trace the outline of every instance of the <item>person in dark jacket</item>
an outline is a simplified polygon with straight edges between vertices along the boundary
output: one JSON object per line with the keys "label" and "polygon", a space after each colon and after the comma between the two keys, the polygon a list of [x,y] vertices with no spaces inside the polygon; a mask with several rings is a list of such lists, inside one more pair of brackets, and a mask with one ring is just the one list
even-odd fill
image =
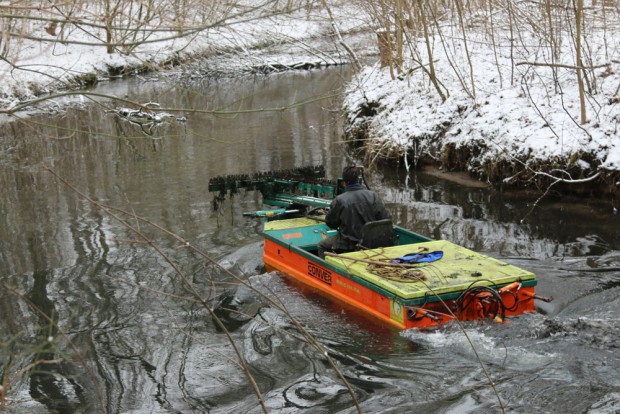
{"label": "person in dark jacket", "polygon": [[330,251],[340,253],[355,250],[360,240],[363,225],[368,222],[389,218],[389,214],[380,198],[372,191],[364,187],[359,181],[361,168],[354,166],[344,167],[342,178],[346,185],[345,191],[334,198],[325,219],[326,223],[330,228],[339,230],[336,235],[322,240],[318,243],[318,255],[323,259],[326,251]]}

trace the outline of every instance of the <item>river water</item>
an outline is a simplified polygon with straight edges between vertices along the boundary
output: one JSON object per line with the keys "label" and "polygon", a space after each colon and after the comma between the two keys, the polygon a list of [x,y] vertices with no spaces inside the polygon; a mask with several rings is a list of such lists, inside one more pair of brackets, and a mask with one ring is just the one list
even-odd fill
{"label": "river water", "polygon": [[[175,78],[124,80],[98,86],[101,92],[141,102],[155,102],[175,116],[158,125],[130,123],[111,111],[122,102],[85,102],[72,111],[14,120],[0,126],[0,303],[1,359],[6,411],[23,413],[82,412],[133,413],[254,413],[264,411],[234,351],[242,355],[269,412],[285,413],[386,412],[511,412],[620,413],[620,224],[611,201],[600,199],[538,198],[456,183],[431,174],[407,172],[396,166],[367,174],[368,183],[383,197],[397,224],[434,238],[444,238],[536,272],[539,278],[538,294],[555,298],[551,303],[539,302],[536,313],[513,318],[507,323],[478,322],[446,326],[432,332],[394,331],[262,268],[260,222],[241,213],[263,208],[258,194],[241,193],[214,212],[207,184],[211,176],[324,164],[329,177],[335,178],[350,155],[343,145],[338,92],[349,75],[345,68],[241,78],[176,82]],[[208,311],[193,299],[198,294],[210,305],[237,303],[246,316],[219,314],[230,324],[231,338],[218,329]],[[288,314],[241,287],[231,273],[250,283],[286,307]],[[211,259],[220,263],[228,272],[213,265]],[[306,335],[313,335],[318,347]]]}

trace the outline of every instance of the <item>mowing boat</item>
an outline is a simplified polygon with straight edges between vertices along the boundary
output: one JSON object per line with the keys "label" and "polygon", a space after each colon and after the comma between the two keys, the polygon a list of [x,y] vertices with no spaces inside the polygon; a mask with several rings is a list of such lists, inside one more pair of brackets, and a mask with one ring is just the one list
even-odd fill
{"label": "mowing boat", "polygon": [[214,209],[229,195],[242,190],[256,190],[262,193],[264,204],[278,208],[243,214],[264,219],[264,263],[269,271],[277,270],[308,286],[346,303],[398,329],[418,328],[423,329],[440,325],[455,319],[462,320],[489,319],[502,321],[507,317],[535,311],[535,299],[551,301],[535,294],[536,276],[531,272],[465,248],[445,240],[434,240],[395,225],[389,219],[370,222],[364,225],[358,251],[338,254],[327,252],[324,260],[317,255],[317,245],[324,238],[337,233],[324,223],[324,213],[334,197],[343,191],[342,178],[335,182],[325,179],[324,167],[318,166],[275,172],[219,177],[210,180],[209,191],[218,193],[214,199]]}

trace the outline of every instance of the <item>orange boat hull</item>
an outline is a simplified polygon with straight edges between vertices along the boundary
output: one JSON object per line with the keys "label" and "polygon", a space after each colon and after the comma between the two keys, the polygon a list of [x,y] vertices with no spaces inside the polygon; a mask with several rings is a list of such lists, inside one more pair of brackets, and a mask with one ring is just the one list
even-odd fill
{"label": "orange boat hull", "polygon": [[[302,254],[298,250],[285,246],[266,238],[264,249],[264,261],[268,270],[278,270],[300,282],[347,304],[399,329],[417,328],[421,329],[433,327],[454,320],[472,320],[500,316],[494,307],[496,303],[489,298],[489,292],[459,298],[463,302],[469,305],[463,308],[459,307],[459,299],[437,300],[418,305],[413,305],[370,288],[344,274],[340,269],[320,263],[310,254]],[[497,291],[505,308],[503,316],[512,316],[535,311],[534,296],[534,286],[507,286]]]}

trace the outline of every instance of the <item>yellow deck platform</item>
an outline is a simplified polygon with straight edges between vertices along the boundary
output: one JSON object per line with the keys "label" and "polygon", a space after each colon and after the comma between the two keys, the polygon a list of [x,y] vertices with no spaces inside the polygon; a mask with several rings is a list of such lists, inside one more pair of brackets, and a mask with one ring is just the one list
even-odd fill
{"label": "yellow deck platform", "polygon": [[[438,295],[461,292],[475,282],[477,286],[487,286],[502,285],[518,281],[533,281],[537,278],[533,273],[482,254],[473,251],[444,240],[436,240],[427,242],[347,253],[335,257],[331,256],[326,257],[327,262],[342,269],[346,273],[352,274],[384,289],[404,299],[422,298],[426,295]],[[413,253],[420,247],[426,247],[426,252],[443,251],[443,257],[435,262],[416,264],[415,269],[423,274],[424,281],[409,279],[404,282],[399,281],[398,271],[391,272],[382,268],[382,276],[368,270],[369,263],[354,260],[361,259],[375,261],[387,261]]]}

